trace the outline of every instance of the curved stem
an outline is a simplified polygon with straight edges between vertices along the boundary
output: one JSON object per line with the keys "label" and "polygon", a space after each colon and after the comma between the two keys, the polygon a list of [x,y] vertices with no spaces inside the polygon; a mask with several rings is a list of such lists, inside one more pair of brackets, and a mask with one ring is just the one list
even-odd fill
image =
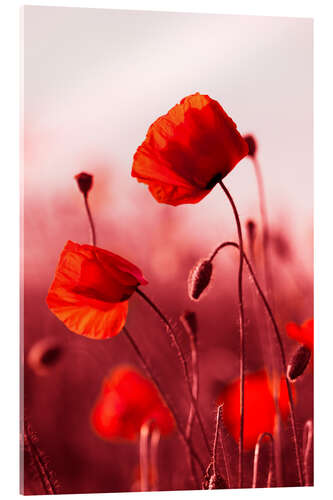
{"label": "curved stem", "polygon": [[91,233],[91,244],[94,246],[96,246],[96,234],[95,227],[92,216],[88,201],[88,193],[85,193],[83,196],[86,210],[89,222]]}
{"label": "curved stem", "polygon": [[[244,251],[243,250],[243,255],[254,283],[263,302],[272,324],[279,347],[282,366],[285,376],[285,380],[287,387],[291,419],[294,445],[295,447],[298,476],[300,485],[303,486],[303,477],[300,458],[300,453],[297,439],[295,417],[294,406],[290,382],[289,381],[287,375],[287,366],[285,353],[281,335],[274,316],[269,304],[263,291],[258,282],[251,265]],[[220,250],[228,246],[232,246],[239,249],[239,245],[234,242],[224,242],[215,250],[210,258],[211,261]]]}
{"label": "curved stem", "polygon": [[[186,322],[181,320],[184,328],[189,337],[191,349],[192,375],[192,390],[193,396],[197,402],[198,399],[199,383],[198,355],[197,350],[197,345],[196,336],[193,332],[190,326]],[[193,420],[195,415],[195,411],[192,401],[191,403],[186,426],[186,438],[191,439]],[[192,477],[196,484],[197,488],[200,488],[200,482],[196,471],[194,462],[193,457],[189,454],[189,458],[191,469]]]}
{"label": "curved stem", "polygon": [[[252,158],[257,183],[261,221],[263,235],[262,236],[263,253],[264,283],[267,296],[272,308],[274,309],[273,277],[269,252],[269,245],[270,239],[267,209],[262,171],[258,160],[256,154]],[[274,354],[273,344],[270,332],[267,336],[268,340],[268,352],[271,362],[273,393],[276,409],[276,437],[275,444],[276,462],[277,486],[282,485],[281,447],[281,419],[278,402],[278,386],[275,375],[276,367],[276,360]]]}
{"label": "curved stem", "polygon": [[202,472],[204,473],[205,469],[198,455],[194,449],[190,440],[186,436],[179,419],[176,413],[173,409],[169,398],[162,388],[157,378],[149,365],[140,349],[132,336],[126,327],[124,327],[123,331],[139,358],[144,368],[151,378],[165,401],[174,418],[178,431],[185,445],[194,458],[197,462],[200,467]]}
{"label": "curved stem", "polygon": [[257,488],[257,483],[258,469],[260,449],[263,438],[267,437],[270,439],[271,445],[270,450],[271,448],[269,467],[268,475],[267,480],[267,488],[271,487],[272,474],[273,470],[274,445],[274,440],[272,435],[268,432],[264,432],[258,437],[257,442],[255,448],[254,456],[253,471],[253,475],[252,488]]}
{"label": "curved stem", "polygon": [[239,488],[243,488],[243,450],[244,428],[244,383],[245,361],[245,345],[244,322],[243,290],[243,241],[240,221],[237,209],[230,193],[222,181],[220,179],[219,184],[226,195],[231,205],[234,215],[237,227],[238,237],[239,240],[240,256],[238,278],[238,284],[240,327],[240,425],[239,448],[239,457],[238,470],[239,474],[238,483]]}
{"label": "curved stem", "polygon": [[171,343],[175,345],[179,357],[184,371],[185,379],[188,389],[193,407],[195,411],[202,434],[208,451],[210,452],[210,448],[209,443],[198,408],[197,403],[192,391],[192,386],[188,369],[188,366],[184,354],[180,345],[177,339],[175,332],[170,323],[165,316],[152,300],[141,290],[137,287],[136,291],[152,308],[162,320],[166,326],[171,339]]}
{"label": "curved stem", "polygon": [[305,486],[310,486],[309,471],[308,463],[313,439],[313,422],[309,419],[304,426],[303,435],[303,462],[305,481]]}

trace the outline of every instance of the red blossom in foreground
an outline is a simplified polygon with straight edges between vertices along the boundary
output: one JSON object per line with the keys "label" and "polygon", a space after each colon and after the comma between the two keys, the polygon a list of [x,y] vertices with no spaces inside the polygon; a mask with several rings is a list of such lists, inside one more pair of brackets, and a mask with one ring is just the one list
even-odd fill
{"label": "red blossom in foreground", "polygon": [[110,252],[91,245],[82,245],[68,241],[61,254],[55,274],[54,280],[49,290],[46,301],[51,311],[73,332],[95,339],[103,339],[111,337],[119,333],[125,324],[128,307],[128,300],[139,285],[148,284],[140,269],[128,261],[117,255]]}
{"label": "red blossom in foreground", "polygon": [[[273,434],[276,414],[273,396],[268,377],[265,371],[258,371],[245,376],[245,394],[244,439],[244,450],[250,450],[254,448],[258,437],[261,433],[266,432]],[[228,385],[219,396],[217,402],[218,405],[223,404],[223,420],[224,424],[237,443],[239,439],[240,429],[240,380],[238,379]],[[279,407],[282,419],[287,419],[289,412],[289,405],[287,387],[284,379],[281,379],[279,401]]]}
{"label": "red blossom in foreground", "polygon": [[101,437],[107,440],[116,440],[120,439],[129,440],[136,440],[141,427],[145,422],[152,421],[152,425],[156,425],[162,435],[169,435],[173,430],[175,425],[173,417],[154,384],[131,367],[125,366],[120,366],[113,370],[109,376],[104,381],[100,395],[92,411],[91,420],[92,426],[95,432]]}
{"label": "red blossom in foreground", "polygon": [[306,321],[300,326],[293,322],[289,322],[286,326],[286,331],[289,337],[295,340],[304,345],[313,353],[314,341],[314,322],[313,318]]}
{"label": "red blossom in foreground", "polygon": [[150,192],[158,202],[176,205],[187,203],[196,203],[206,196],[219,180],[225,177],[235,166],[238,162],[248,154],[248,146],[246,142],[238,132],[236,125],[223,109],[219,103],[208,96],[197,93],[184,98],[165,115],[160,117],[150,126],[145,139],[134,155],[132,174],[140,182],[148,184]]}

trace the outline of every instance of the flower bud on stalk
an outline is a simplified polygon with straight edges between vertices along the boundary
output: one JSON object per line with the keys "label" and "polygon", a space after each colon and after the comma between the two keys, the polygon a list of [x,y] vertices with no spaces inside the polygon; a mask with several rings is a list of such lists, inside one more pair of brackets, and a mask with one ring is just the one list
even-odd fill
{"label": "flower bud on stalk", "polygon": [[303,374],[310,360],[311,356],[311,351],[305,345],[301,345],[296,351],[292,357],[290,361],[288,366],[287,373],[288,379],[292,382],[296,380],[299,376]]}
{"label": "flower bud on stalk", "polygon": [[206,289],[210,282],[213,269],[212,263],[210,259],[202,259],[197,263],[191,271],[189,277],[188,285],[188,289],[189,297],[193,300],[198,300],[205,289]]}
{"label": "flower bud on stalk", "polygon": [[63,349],[57,340],[47,337],[36,342],[31,348],[28,354],[27,359],[28,364],[33,371],[38,375],[48,375],[52,368],[56,366],[61,359],[63,355]]}
{"label": "flower bud on stalk", "polygon": [[86,197],[88,193],[91,189],[93,184],[93,176],[87,173],[83,172],[81,172],[81,173],[75,176],[79,189],[84,195]]}
{"label": "flower bud on stalk", "polygon": [[246,142],[248,146],[248,156],[253,157],[256,155],[257,147],[257,145],[255,139],[253,135],[247,134],[249,135],[247,135],[243,137]]}
{"label": "flower bud on stalk", "polygon": [[248,240],[251,248],[253,249],[256,237],[256,224],[252,219],[248,219],[246,223],[246,228]]}

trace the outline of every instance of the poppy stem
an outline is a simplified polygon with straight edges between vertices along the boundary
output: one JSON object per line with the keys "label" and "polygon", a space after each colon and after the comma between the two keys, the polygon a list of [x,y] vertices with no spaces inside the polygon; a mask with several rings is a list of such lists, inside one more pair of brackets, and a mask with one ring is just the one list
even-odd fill
{"label": "poppy stem", "polygon": [[149,437],[151,430],[151,421],[149,421],[142,424],[140,431],[139,447],[140,465],[140,488],[141,492],[149,491],[149,461],[148,457]]}
{"label": "poppy stem", "polygon": [[188,369],[188,366],[182,349],[177,339],[175,332],[167,318],[165,316],[152,300],[140,289],[137,286],[136,291],[152,308],[165,324],[168,332],[170,336],[171,344],[175,345],[180,360],[184,371],[185,380],[188,388],[192,404],[195,411],[198,422],[208,451],[210,454],[210,447],[209,443],[198,408],[197,403],[192,391],[192,386]]}
{"label": "poppy stem", "polygon": [[[287,376],[287,366],[285,352],[280,332],[271,308],[262,289],[259,284],[251,265],[244,251],[243,252],[243,256],[248,268],[254,283],[263,302],[272,324],[279,347],[282,366],[288,393],[290,412],[292,426],[293,440],[295,448],[298,477],[300,485],[303,486],[303,477],[300,458],[300,452],[297,438],[295,418],[294,406],[290,382]],[[234,242],[224,242],[216,248],[216,249],[210,258],[211,262],[220,250],[228,246],[232,246],[239,249],[240,248],[238,244]]]}
{"label": "poppy stem", "polygon": [[[192,373],[192,392],[194,397],[196,401],[198,400],[199,382],[199,376],[198,357],[196,335],[188,323],[181,319],[184,329],[188,335],[190,341],[191,351]],[[186,427],[186,438],[191,439],[192,428],[195,410],[192,402],[191,404]],[[198,488],[200,484],[196,471],[195,466],[192,455],[189,455],[190,462],[192,475],[193,479],[197,484]]]}
{"label": "poppy stem", "polygon": [[96,246],[96,232],[94,223],[91,212],[90,207],[88,201],[88,193],[85,193],[83,194],[85,206],[89,222],[91,234],[91,244],[94,246]]}
{"label": "poppy stem", "polygon": [[217,444],[219,432],[219,428],[220,414],[221,406],[218,406],[216,420],[216,425],[214,439],[212,457],[212,466],[213,474],[216,475],[216,471],[217,451]]}
{"label": "poppy stem", "polygon": [[309,460],[311,448],[313,440],[313,422],[309,419],[304,426],[303,435],[303,462],[305,481],[305,486],[310,486],[309,469]]}
{"label": "poppy stem", "polygon": [[170,399],[167,395],[163,390],[160,384],[158,379],[155,375],[152,369],[149,365],[140,349],[132,336],[126,327],[123,327],[123,331],[139,358],[144,368],[151,378],[152,379],[174,417],[177,428],[180,435],[186,447],[190,451],[194,458],[197,462],[201,469],[202,473],[204,473],[205,469],[198,455],[193,447],[191,442],[186,436],[179,419],[177,415],[172,406]]}
{"label": "poppy stem", "polygon": [[152,430],[151,437],[150,449],[151,465],[151,491],[158,491],[158,481],[159,477],[158,472],[158,451],[160,439],[160,433],[157,427]]}
{"label": "poppy stem", "polygon": [[24,444],[28,453],[32,460],[33,465],[38,475],[41,484],[44,490],[46,495],[52,495],[57,494],[57,487],[52,477],[52,473],[50,473],[47,463],[45,462],[45,458],[35,443],[36,439],[35,435],[32,432],[31,428],[25,418],[24,420]]}
{"label": "poppy stem", "polygon": [[[222,427],[221,425],[220,432],[220,444],[222,451],[223,458],[225,467],[227,482],[228,487],[230,490],[231,486],[231,476],[228,462],[224,444],[224,438],[222,434]],[[220,421],[222,421],[222,408],[221,411]]]}
{"label": "poppy stem", "polygon": [[[189,337],[190,343],[191,353],[192,375],[192,394],[196,401],[198,400],[199,384],[199,379],[198,356],[196,336],[188,325],[184,321],[183,323],[184,329]],[[191,437],[192,427],[195,412],[194,411],[193,403],[191,403],[190,409],[187,422],[186,429],[186,434],[189,439]]]}
{"label": "poppy stem", "polygon": [[239,240],[240,256],[238,278],[239,311],[240,329],[240,430],[239,445],[238,484],[239,488],[243,488],[243,450],[244,428],[244,382],[245,360],[245,343],[244,320],[243,291],[243,241],[241,225],[237,209],[232,197],[229,191],[220,179],[219,184],[230,202],[234,215],[237,227],[238,237]]}
{"label": "poppy stem", "polygon": [[257,442],[255,447],[253,467],[253,475],[252,488],[257,488],[258,467],[259,461],[259,457],[262,440],[267,436],[270,440],[271,445],[270,448],[270,454],[269,467],[267,479],[267,488],[271,487],[272,476],[273,472],[274,454],[274,440],[272,434],[267,432],[264,432],[258,437]]}
{"label": "poppy stem", "polygon": [[[263,254],[263,264],[265,291],[272,307],[274,307],[273,276],[271,266],[269,251],[270,236],[266,201],[262,171],[256,153],[251,158],[253,163],[256,179],[258,191],[260,214],[263,234],[262,238]],[[272,339],[269,331],[267,336],[268,338],[268,354],[271,360],[271,366],[273,382],[273,393],[276,409],[276,433],[275,448],[276,458],[275,456],[277,479],[277,486],[282,485],[281,447],[281,418],[278,403],[278,392],[277,383],[275,378],[276,364]]]}

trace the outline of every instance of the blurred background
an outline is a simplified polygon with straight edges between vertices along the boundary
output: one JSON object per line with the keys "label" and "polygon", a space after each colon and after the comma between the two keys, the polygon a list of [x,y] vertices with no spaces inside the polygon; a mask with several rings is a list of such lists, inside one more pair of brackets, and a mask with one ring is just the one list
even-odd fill
{"label": "blurred background", "polygon": [[[274,280],[275,310],[281,330],[288,321],[302,322],[313,315],[312,271],[313,247],[313,209],[312,20],[307,19],[168,13],[29,6],[24,8],[24,166],[21,174],[23,210],[22,230],[24,361],[37,341],[50,337],[60,344],[61,355],[48,373],[42,375],[25,363],[24,405],[26,414],[57,476],[62,493],[129,491],[135,481],[138,452],[136,445],[105,443],[91,431],[89,417],[103,380],[113,366],[125,362],[140,365],[121,334],[110,341],[95,342],[70,333],[47,308],[45,300],[61,250],[68,239],[81,243],[89,242],[89,230],[82,199],[73,176],[84,170],[94,175],[94,187],[89,197],[96,225],[98,245],[137,263],[150,283],[145,290],[174,321],[186,308],[197,311],[199,327],[200,403],[207,429],[213,436],[215,403],[220,388],[238,375],[237,253],[229,248],[216,259],[213,286],[200,303],[192,304],[187,296],[187,277],[192,266],[224,240],[236,240],[237,235],[230,205],[217,187],[200,204],[175,207],[157,204],[146,188],[130,176],[133,154],[144,139],[149,125],[187,95],[200,91],[219,101],[243,134],[252,133],[256,138],[265,187],[272,238],[271,250]],[[162,326],[138,296],[130,300],[128,327],[159,371],[160,377],[185,420],[188,404],[181,371]],[[247,157],[224,179],[237,204],[243,226],[249,218],[257,223],[260,238],[260,217],[257,187],[252,161]],[[161,489],[188,488],[186,456],[178,461],[182,445],[175,435],[160,443]],[[266,364],[258,348],[258,332],[251,283],[246,279],[247,347],[247,369],[252,372]],[[297,410],[300,429],[312,413],[312,374],[309,370],[296,387],[299,392]],[[295,471],[285,463],[285,484],[295,482]],[[25,492],[38,493],[38,482],[29,478]],[[284,338],[289,354],[295,349],[295,342]],[[236,462],[234,443],[229,439],[230,458]],[[261,252],[257,243],[258,273],[261,278]],[[179,326],[179,337],[187,348],[186,336]],[[167,467],[171,459],[176,468]]]}

